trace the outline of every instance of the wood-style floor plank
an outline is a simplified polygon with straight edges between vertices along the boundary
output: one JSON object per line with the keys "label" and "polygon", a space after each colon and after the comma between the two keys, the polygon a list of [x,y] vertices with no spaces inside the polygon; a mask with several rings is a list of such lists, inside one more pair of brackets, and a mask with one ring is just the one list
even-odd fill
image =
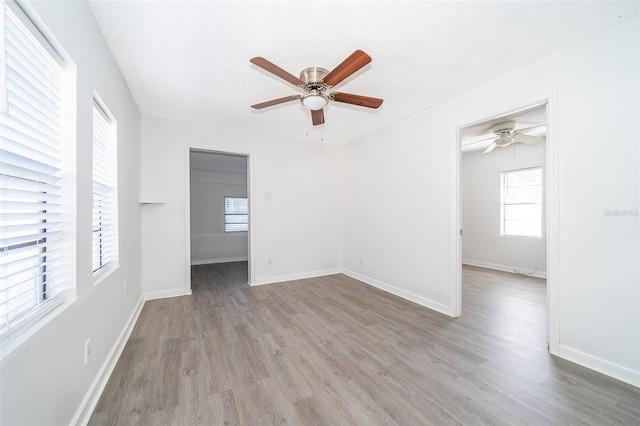
{"label": "wood-style floor plank", "polygon": [[452,319],[340,274],[255,287],[246,286],[247,262],[192,266],[193,295],[147,302],[88,424],[93,425],[272,425],[610,425],[640,425],[640,389],[547,354],[546,293],[544,280],[472,267],[463,267],[463,317]]}

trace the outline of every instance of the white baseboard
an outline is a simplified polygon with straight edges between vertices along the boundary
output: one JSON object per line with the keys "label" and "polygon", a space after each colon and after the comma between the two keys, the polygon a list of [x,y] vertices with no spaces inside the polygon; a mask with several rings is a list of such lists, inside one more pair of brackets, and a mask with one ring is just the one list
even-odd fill
{"label": "white baseboard", "polygon": [[249,285],[253,286],[283,282],[302,279],[312,278],[322,276],[337,274],[342,272],[342,268],[333,268],[324,270],[312,271],[302,273],[285,275],[270,277],[256,279],[253,283],[249,283]]}
{"label": "white baseboard", "polygon": [[[528,271],[524,270],[521,268],[511,266],[496,264],[480,261],[468,259],[462,259],[462,264],[496,270],[505,272],[514,273],[514,269],[528,275]],[[531,276],[538,278],[547,279],[547,274],[543,271],[535,271]]]}
{"label": "white baseboard", "polygon": [[636,371],[600,358],[570,347],[560,344],[556,355],[567,360],[627,383],[640,388],[640,371]]}
{"label": "white baseboard", "polygon": [[136,307],[132,313],[105,360],[72,419],[70,425],[85,425],[87,424],[110,377],[121,355],[135,325],[144,305],[145,299],[141,296]]}
{"label": "white baseboard", "polygon": [[343,269],[342,273],[350,277],[387,292],[438,312],[452,317],[451,307],[398,288],[391,285],[358,273],[347,269]]}
{"label": "white baseboard", "polygon": [[226,258],[216,259],[196,260],[192,260],[191,263],[192,266],[209,264],[224,263],[237,262],[244,261],[248,261],[248,256],[243,256],[245,257],[238,257]]}
{"label": "white baseboard", "polygon": [[182,296],[193,294],[190,288],[188,290],[184,289],[176,289],[159,291],[151,292],[144,292],[143,295],[145,300],[150,300],[166,298]]}

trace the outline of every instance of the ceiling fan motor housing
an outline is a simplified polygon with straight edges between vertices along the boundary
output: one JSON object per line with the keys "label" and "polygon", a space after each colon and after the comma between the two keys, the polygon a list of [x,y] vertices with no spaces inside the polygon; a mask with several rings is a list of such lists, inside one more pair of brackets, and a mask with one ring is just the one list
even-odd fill
{"label": "ceiling fan motor housing", "polygon": [[514,131],[516,123],[515,121],[503,121],[505,122],[500,122],[495,124],[491,126],[490,130],[495,133],[498,134],[502,134],[511,133]]}
{"label": "ceiling fan motor housing", "polygon": [[300,79],[307,85],[314,84],[318,85],[319,84],[323,84],[322,82],[324,78],[328,73],[328,70],[320,67],[308,67],[301,71],[300,75]]}

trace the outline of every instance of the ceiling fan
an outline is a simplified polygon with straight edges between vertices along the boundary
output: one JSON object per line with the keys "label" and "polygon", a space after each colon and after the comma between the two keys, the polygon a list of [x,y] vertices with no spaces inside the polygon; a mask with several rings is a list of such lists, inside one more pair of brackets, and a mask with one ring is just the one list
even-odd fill
{"label": "ceiling fan", "polygon": [[490,140],[494,140],[483,153],[484,154],[492,152],[496,148],[501,148],[506,147],[515,143],[522,143],[530,145],[534,145],[543,140],[544,136],[536,136],[525,133],[527,132],[531,133],[533,132],[546,130],[546,126],[545,124],[515,130],[516,125],[516,121],[505,121],[494,124],[490,127],[489,131],[495,134],[492,137],[473,142],[476,143]]}
{"label": "ceiling fan", "polygon": [[320,67],[311,67],[303,69],[298,78],[262,57],[253,57],[250,62],[267,71],[304,90],[304,94],[293,95],[268,101],[250,106],[255,109],[260,109],[295,100],[300,100],[303,105],[311,110],[313,126],[325,123],[323,108],[331,101],[339,102],[371,108],[377,108],[383,103],[382,99],[340,92],[324,93],[330,88],[335,86],[372,61],[371,57],[361,50],[357,50],[330,72]]}

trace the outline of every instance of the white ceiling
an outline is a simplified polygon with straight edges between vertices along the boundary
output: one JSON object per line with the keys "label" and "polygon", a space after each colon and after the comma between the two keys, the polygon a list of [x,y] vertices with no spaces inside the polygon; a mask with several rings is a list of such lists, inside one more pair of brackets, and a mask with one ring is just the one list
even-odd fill
{"label": "white ceiling", "polygon": [[[527,1],[488,2],[328,1],[117,1],[89,0],[90,5],[139,107],[142,114],[185,121],[205,123],[264,134],[340,144],[389,125],[568,45],[638,14],[638,2],[590,1],[585,2]],[[312,126],[309,112],[296,101],[257,111],[250,108],[252,104],[299,93],[298,89],[251,64],[249,58],[262,56],[296,76],[305,67],[318,66],[331,70],[356,49],[362,49],[373,58],[373,62],[339,85],[336,90],[385,99],[378,111],[334,102],[325,108],[325,125]]]}

